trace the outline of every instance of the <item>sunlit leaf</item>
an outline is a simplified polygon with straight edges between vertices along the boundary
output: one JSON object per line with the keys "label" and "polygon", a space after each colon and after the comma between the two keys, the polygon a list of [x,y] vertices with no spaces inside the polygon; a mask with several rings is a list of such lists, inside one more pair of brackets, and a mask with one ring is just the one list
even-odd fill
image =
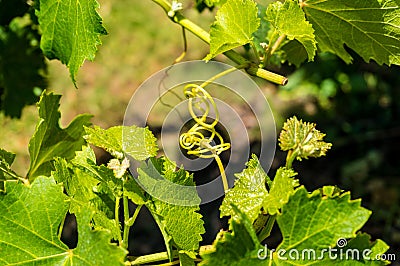
{"label": "sunlit leaf", "polygon": [[75,79],[78,69],[86,59],[93,60],[97,49],[97,45],[101,44],[99,36],[107,33],[102,24],[101,18],[96,11],[98,4],[95,0],[80,0],[68,1],[49,0],[45,1],[40,1],[35,6],[42,34],[40,45],[43,52],[49,59],[58,59],[63,63],[68,66],[71,78],[75,85]]}
{"label": "sunlit leaf", "polygon": [[256,3],[252,0],[229,0],[217,11],[216,20],[211,27],[210,32],[210,53],[206,56],[205,60],[209,60],[217,55],[234,48],[251,42],[253,38],[252,35],[258,28],[260,24],[257,14],[257,8]]}
{"label": "sunlit leaf", "polygon": [[314,29],[319,49],[324,52],[331,52],[337,55],[349,64],[352,60],[351,55],[345,49],[346,46],[352,49],[368,62],[372,59],[379,64],[400,64],[400,9],[398,0],[349,1],[347,0],[323,1],[317,0],[306,0],[302,5],[308,21],[311,23]]}

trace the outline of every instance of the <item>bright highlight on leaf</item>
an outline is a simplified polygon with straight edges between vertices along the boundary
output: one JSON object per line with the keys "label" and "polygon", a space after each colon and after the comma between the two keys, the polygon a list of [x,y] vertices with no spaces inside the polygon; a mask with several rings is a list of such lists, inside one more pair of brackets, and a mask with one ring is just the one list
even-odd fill
{"label": "bright highlight on leaf", "polygon": [[[287,0],[283,3],[279,2],[275,2],[269,5],[266,14],[266,19],[270,22],[272,27],[274,28],[278,35],[284,35],[290,40],[296,40],[302,45],[297,48],[306,50],[307,56],[309,61],[312,61],[315,55],[316,51],[316,43],[313,29],[310,23],[305,19],[305,15],[299,5],[297,1]],[[299,53],[303,52],[300,49],[298,52]],[[290,62],[290,57],[288,57],[288,58]]]}
{"label": "bright highlight on leaf", "polygon": [[[226,195],[220,207],[221,217],[226,216],[231,216],[235,214],[233,207],[233,205],[248,217],[249,221],[253,223],[259,215],[260,213],[272,215],[279,213],[281,208],[288,202],[289,198],[294,192],[296,187],[299,186],[299,181],[293,178],[297,173],[292,170],[282,167],[278,169],[274,179],[272,182],[262,168],[256,156],[254,154],[247,164],[247,168],[242,173],[236,174],[237,179],[233,188],[230,189]],[[268,184],[269,192],[266,186]]]}
{"label": "bright highlight on leaf", "polygon": [[318,157],[326,155],[327,150],[331,148],[332,144],[324,142],[323,139],[325,135],[316,129],[316,124],[307,122],[303,122],[302,120],[298,120],[295,116],[286,121],[280,134],[279,139],[279,145],[283,151],[291,151],[291,154],[288,154],[288,157],[293,156],[298,160],[307,159],[310,157]]}
{"label": "bright highlight on leaf", "polygon": [[294,192],[296,187],[299,186],[299,180],[292,178],[298,174],[291,169],[287,169],[281,166],[277,171],[268,194],[264,199],[262,204],[265,212],[271,215],[276,215],[274,214],[280,213],[280,209],[288,202],[289,198]]}
{"label": "bright highlight on leaf", "polygon": [[263,204],[263,200],[267,197],[268,193],[266,186],[266,183],[269,179],[255,155],[254,154],[247,164],[247,168],[242,172],[235,175],[237,179],[233,188],[229,189],[226,194],[220,209],[220,217],[234,215],[234,210],[231,205],[235,205],[239,210],[247,215],[251,223],[257,218]]}
{"label": "bright highlight on leaf", "polygon": [[253,0],[229,0],[217,11],[216,20],[211,27],[210,32],[210,53],[206,56],[205,60],[209,60],[216,56],[229,50],[246,44],[251,42],[253,38],[252,35],[258,29],[260,22],[257,14],[258,10],[256,4]]}
{"label": "bright highlight on leaf", "polygon": [[93,60],[97,49],[97,45],[101,44],[99,36],[107,33],[105,29],[102,25],[102,21],[96,10],[99,6],[96,0],[76,0],[70,1],[48,0],[38,2],[36,11],[41,29],[42,37],[40,44],[43,53],[50,59],[58,59],[63,63],[68,66],[71,78],[75,85],[75,79],[78,69],[86,59]]}
{"label": "bright highlight on leaf", "polygon": [[152,133],[148,128],[142,128],[135,126],[116,126],[105,130],[97,126],[93,128],[85,127],[86,135],[87,133],[86,139],[89,143],[102,148],[118,159],[123,159],[126,154],[132,157],[136,160],[141,161],[156,155],[158,148],[156,143],[156,139]]}
{"label": "bright highlight on leaf", "polygon": [[400,11],[399,2],[395,0],[387,0],[379,1],[375,0],[365,1],[359,1],[337,0],[333,1],[305,0],[303,9],[307,17],[314,29],[319,49],[323,52],[331,52],[337,55],[347,63],[352,62],[352,57],[345,49],[345,45],[353,50],[357,53],[368,63],[372,58],[379,64],[400,64]]}

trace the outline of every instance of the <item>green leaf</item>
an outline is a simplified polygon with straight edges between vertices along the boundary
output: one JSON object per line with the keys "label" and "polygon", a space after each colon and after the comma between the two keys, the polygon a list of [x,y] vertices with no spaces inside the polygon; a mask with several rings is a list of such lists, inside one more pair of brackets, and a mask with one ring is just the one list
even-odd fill
{"label": "green leaf", "polygon": [[[365,233],[358,233],[356,237],[352,239],[347,243],[345,242],[345,247],[334,247],[339,250],[337,258],[341,260],[341,265],[355,266],[360,265],[384,265],[389,264],[383,260],[375,260],[377,255],[381,255],[385,253],[388,249],[388,245],[379,239],[373,242],[370,241],[370,236]],[[324,260],[320,260],[317,264],[324,265],[330,264],[333,265],[334,261],[326,255]],[[364,251],[371,250],[369,254]],[[340,253],[343,253],[342,258],[340,257]],[[365,253],[363,256],[363,251]]]}
{"label": "green leaf", "polygon": [[[312,262],[312,265],[320,266],[331,265],[338,265],[338,263],[345,266],[380,265],[387,265],[389,262],[378,258],[388,250],[388,246],[381,240],[377,240],[373,242],[370,241],[370,235],[363,233],[358,233],[356,237],[347,242],[344,238],[340,240],[341,246],[336,246],[323,252],[318,251],[313,253],[312,249],[308,249],[307,252],[303,250],[298,253],[300,259],[303,255],[308,261],[308,263]],[[284,265],[286,264],[281,262],[277,265]],[[290,257],[287,253],[285,257]],[[294,252],[291,255],[296,256]]]}
{"label": "green leaf", "polygon": [[27,264],[60,265],[68,259],[69,254],[67,246],[61,242],[57,236],[60,223],[64,219],[67,212],[69,203],[66,201],[67,197],[63,194],[61,186],[55,184],[53,178],[39,177],[34,181],[30,187],[14,182],[7,182],[7,195],[0,195],[0,262],[2,265],[19,264]]}
{"label": "green leaf", "polygon": [[39,115],[40,119],[38,123],[34,134],[29,143],[30,165],[28,176],[30,181],[40,175],[49,175],[53,168],[51,164],[55,157],[61,157],[67,159],[72,159],[75,155],[75,151],[80,150],[85,141],[83,138],[84,130],[83,126],[89,126],[91,115],[79,115],[72,121],[68,127],[64,129],[60,128],[59,122],[61,115],[58,109],[59,107],[60,95],[56,95],[44,92],[38,104]]}
{"label": "green leaf", "polygon": [[332,1],[308,0],[302,4],[307,18],[314,28],[318,47],[322,52],[330,52],[336,54],[347,63],[352,62],[352,57],[345,49],[344,45],[350,48],[360,55],[367,63],[371,59],[375,60],[378,64],[400,64],[400,21],[399,17],[400,13],[399,5],[397,0],[367,1],[354,1],[340,0]]}
{"label": "green leaf", "polygon": [[115,244],[110,244],[111,237],[110,232],[106,230],[92,230],[90,221],[95,212],[84,211],[76,215],[78,226],[78,235],[79,237],[77,246],[74,250],[68,265],[94,265],[92,266],[102,265],[106,266],[111,265],[124,265],[125,257],[128,252]]}
{"label": "green leaf", "polygon": [[41,1],[35,6],[42,34],[40,45],[43,52],[49,59],[58,59],[64,64],[68,66],[71,78],[75,85],[75,79],[78,69],[86,59],[93,60],[97,49],[97,45],[101,44],[99,36],[107,33],[102,24],[101,18],[96,11],[99,5],[95,0],[91,0],[81,1],[83,0],[69,1],[48,0],[46,1]]}
{"label": "green leaf", "polygon": [[253,0],[230,0],[225,3],[218,11],[216,15],[216,20],[211,27],[210,32],[210,53],[206,56],[205,60],[209,60],[216,56],[229,50],[246,44],[251,42],[253,38],[252,35],[258,28],[260,24],[260,21],[257,15],[258,12],[256,4]]}
{"label": "green leaf", "polygon": [[4,181],[9,180],[16,179],[16,175],[14,171],[11,169],[11,165],[13,162],[15,158],[15,154],[7,151],[0,148],[0,191],[4,191],[5,187],[4,186]]}
{"label": "green leaf", "polygon": [[285,35],[290,40],[297,40],[304,48],[307,54],[308,60],[312,61],[315,55],[316,51],[316,43],[313,29],[310,23],[305,19],[305,15],[299,5],[297,1],[287,0],[283,3],[279,2],[275,2],[269,5],[267,9],[266,14],[267,19],[275,30],[279,35]]}
{"label": "green leaf", "polygon": [[91,128],[85,127],[86,135],[87,133],[86,139],[89,143],[104,149],[118,159],[123,159],[124,153],[134,158],[135,160],[142,161],[157,154],[158,146],[157,148],[156,139],[148,128],[142,128],[132,125],[134,126],[116,126],[105,130],[98,127]]}
{"label": "green leaf", "polygon": [[263,205],[264,200],[268,194],[266,187],[266,183],[268,179],[267,175],[261,166],[256,156],[252,154],[252,157],[247,164],[247,168],[241,173],[235,175],[237,179],[233,188],[229,189],[220,207],[220,217],[232,215],[235,213],[232,204],[236,206],[239,210],[247,215],[248,219],[252,222],[257,218]]}
{"label": "green leaf", "polygon": [[14,153],[10,152],[7,151],[1,148],[0,149],[0,160],[5,161],[3,162],[7,163],[10,167],[11,165],[14,161],[16,155]]}
{"label": "green leaf", "polygon": [[[11,21],[10,27],[4,27],[0,26],[0,110],[3,110],[6,115],[13,117],[20,117],[24,106],[36,103],[39,98],[35,93],[35,90],[44,90],[47,86],[47,81],[45,77],[47,73],[47,68],[44,56],[39,47],[39,35],[36,29],[31,25],[24,25],[23,19]],[[0,14],[0,19],[3,17]]]}
{"label": "green leaf", "polygon": [[129,178],[124,184],[124,195],[128,197],[134,203],[138,205],[142,205],[146,203],[147,199],[147,198],[143,189],[139,185],[135,179],[131,178]]}
{"label": "green leaf", "polygon": [[187,254],[183,253],[179,253],[179,258],[180,266],[195,266],[195,264],[194,259],[188,256]]}
{"label": "green leaf", "polygon": [[294,193],[295,189],[299,184],[298,180],[293,178],[293,177],[298,174],[291,169],[289,169],[282,167],[277,170],[277,172],[273,181],[268,195],[266,195],[262,204],[264,208],[264,211],[271,215],[277,214],[282,207],[288,202],[290,196]]}
{"label": "green leaf", "polygon": [[120,197],[122,193],[122,180],[115,177],[112,170],[103,165],[97,166],[94,151],[88,146],[84,146],[81,151],[76,152],[75,158],[68,163],[60,159],[56,160],[55,165],[56,170],[52,173],[58,182],[63,182],[67,193],[71,201],[71,205],[69,211],[73,213],[77,213],[84,209],[93,211],[93,225],[95,229],[106,229],[110,230],[114,239],[120,239],[120,225],[114,221],[116,196]]}
{"label": "green leaf", "polygon": [[22,182],[28,184],[28,181],[24,178],[19,176],[11,169],[11,165],[13,162],[15,158],[15,154],[7,151],[0,148],[0,192],[6,192],[6,188],[7,180],[17,180],[24,181]]}
{"label": "green leaf", "polygon": [[[146,204],[160,228],[163,235],[169,256],[171,257],[172,251],[173,244],[180,250],[186,251],[189,256],[194,256],[199,247],[199,243],[202,239],[201,235],[205,232],[203,225],[202,216],[198,213],[199,209],[200,199],[197,195],[192,175],[182,169],[176,170],[176,164],[163,157],[161,158],[151,158],[147,164],[143,164],[138,170],[139,176],[139,182],[149,184],[150,180],[155,180],[154,185],[155,188],[151,191],[145,190],[153,197]],[[172,204],[164,201],[167,197],[171,198],[176,197],[181,197],[180,205]],[[175,187],[168,184],[168,183],[175,184]],[[188,191],[185,187],[191,188]],[[180,192],[179,187],[183,189]]]}
{"label": "green leaf", "polygon": [[56,184],[53,178],[40,176],[29,187],[15,182],[9,182],[7,195],[0,195],[0,228],[0,265],[86,265],[90,266],[101,265],[123,265],[125,251],[110,242],[109,231],[92,231],[89,223],[92,214],[88,211],[77,214],[79,240],[77,247],[71,251],[58,237],[58,232],[61,221],[65,218],[69,204],[61,186]]}
{"label": "green leaf", "polygon": [[[365,223],[372,212],[360,206],[360,200],[351,200],[349,192],[340,194],[327,196],[321,195],[321,191],[317,190],[309,194],[304,187],[300,187],[290,198],[288,203],[282,207],[282,214],[277,216],[277,222],[282,234],[283,240],[276,250],[283,249],[289,252],[292,250],[302,251],[312,249],[319,255],[324,248],[334,247],[339,239],[350,238],[356,237],[356,233]],[[305,264],[309,264],[310,260],[292,260],[288,256],[288,260],[284,263]],[[278,257],[274,257],[274,261],[279,265],[282,264]]]}
{"label": "green leaf", "polygon": [[72,213],[77,213],[82,205],[86,204],[96,197],[96,195],[92,189],[99,183],[99,181],[78,168],[75,168],[69,165],[66,160],[61,158],[57,158],[54,163],[55,170],[52,174],[57,183],[62,183],[65,188],[67,194],[71,199],[71,205],[69,211]]}
{"label": "green leaf", "polygon": [[306,60],[307,60],[308,56],[307,52],[304,47],[300,42],[296,40],[292,40],[282,45],[281,50],[285,52],[282,55],[281,60],[286,61],[287,61],[291,64],[295,65],[296,67],[300,67],[301,64]]}
{"label": "green leaf", "polygon": [[115,177],[113,170],[103,165],[97,166],[95,157],[93,150],[88,146],[83,148],[82,152],[77,152],[77,156],[71,161],[72,165],[75,167],[74,171],[83,176],[82,179],[86,175],[96,180],[100,183],[97,188],[100,191],[108,193],[114,197],[121,197],[122,195],[123,183],[122,179]]}
{"label": "green leaf", "polygon": [[232,208],[236,214],[230,220],[229,231],[220,231],[217,236],[212,249],[200,252],[203,260],[199,265],[204,266],[208,265],[211,266],[217,265],[221,266],[258,265],[269,265],[269,260],[260,260],[258,257],[258,251],[263,249],[253,228],[252,223],[245,214],[233,205]]}
{"label": "green leaf", "polygon": [[297,160],[308,159],[308,157],[318,157],[326,155],[327,150],[331,148],[332,144],[324,142],[323,139],[325,135],[316,129],[315,130],[316,124],[307,122],[300,121],[294,116],[286,121],[283,126],[283,130],[281,132],[279,138],[279,145],[283,151],[293,151],[293,154],[295,154]]}

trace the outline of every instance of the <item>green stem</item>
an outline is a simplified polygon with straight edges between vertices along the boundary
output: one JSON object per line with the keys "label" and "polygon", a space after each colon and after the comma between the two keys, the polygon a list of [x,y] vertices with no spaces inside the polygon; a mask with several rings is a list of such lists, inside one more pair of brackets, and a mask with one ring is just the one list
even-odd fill
{"label": "green stem", "polygon": [[283,86],[287,84],[288,83],[288,79],[287,78],[275,73],[258,67],[254,65],[253,65],[246,69],[247,73],[248,73],[251,75],[259,77],[269,81]]}
{"label": "green stem", "polygon": [[280,35],[272,47],[270,54],[271,52],[271,55],[278,49],[282,42],[286,39],[286,35],[285,34],[281,34],[283,35]]}
{"label": "green stem", "polygon": [[[154,262],[164,261],[169,259],[168,253],[166,252],[159,252],[161,253],[156,253],[142,256],[135,258],[132,262],[131,260],[130,265],[138,265],[145,264],[147,265]],[[174,258],[178,258],[179,256],[179,255],[178,251],[174,250],[173,252],[172,250],[172,257]]]}
{"label": "green stem", "polygon": [[[30,183],[28,179],[21,177],[16,174],[11,170],[11,171],[7,169],[2,166],[0,166],[0,170],[10,176],[24,183],[24,185],[30,185]],[[0,180],[1,181],[7,181],[7,179],[3,180]]]}
{"label": "green stem", "polygon": [[247,67],[247,65],[238,65],[240,66],[233,67],[223,71],[215,75],[206,81],[201,84],[200,87],[204,88],[211,83],[219,78],[220,78],[230,73],[238,70],[239,69]]}
{"label": "green stem", "polygon": [[[264,67],[269,63],[270,59],[274,52],[278,49],[282,42],[286,39],[286,35],[285,34],[281,34],[283,35],[280,35],[274,43],[275,44],[272,44],[270,43],[266,52],[266,53],[263,65]],[[275,38],[276,34],[275,32],[271,38],[272,41]]]}
{"label": "green stem", "polygon": [[133,225],[143,205],[138,205],[136,208],[132,217],[129,216],[129,201],[127,196],[123,196],[124,219],[124,223],[123,236],[121,246],[122,247],[126,249],[128,248],[129,234],[131,226]]}
{"label": "green stem", "polygon": [[62,233],[66,218],[66,215],[63,220],[62,219],[61,223],[59,227],[58,238],[61,239]]}
{"label": "green stem", "polygon": [[131,227],[134,223],[143,205],[138,205],[136,208],[134,213],[132,217],[127,220],[126,224]]}
{"label": "green stem", "polygon": [[292,168],[292,164],[294,160],[297,156],[298,152],[296,148],[295,150],[289,150],[286,158],[286,163],[285,167],[288,169],[291,169]]}
{"label": "green stem", "polygon": [[224,169],[224,167],[220,158],[218,155],[215,155],[214,157],[216,161],[220,171],[222,180],[225,193],[226,193],[229,188],[229,187],[226,175]]}
{"label": "green stem", "polygon": [[[120,198],[121,197],[116,197],[115,206],[115,211],[114,215],[115,215],[114,221],[115,223],[118,227],[118,228],[120,227],[119,214]],[[118,242],[121,246],[122,242],[122,238],[120,234],[118,234]]]}
{"label": "green stem", "polygon": [[125,249],[129,248],[128,247],[129,232],[130,226],[127,225],[127,223],[130,217],[129,214],[129,203],[128,198],[127,196],[123,196],[123,200],[124,218],[124,223],[123,236],[121,246],[122,247]]}
{"label": "green stem", "polygon": [[[287,78],[271,72],[261,68],[257,70],[258,67],[254,66],[251,67],[252,63],[248,60],[233,50],[225,51],[223,54],[236,63],[240,65],[247,65],[251,66],[245,71],[251,75],[257,76],[259,77],[278,84],[283,85],[287,84]],[[208,32],[203,29],[193,22],[186,18],[179,12],[174,12],[173,17],[170,17],[172,21],[182,26],[191,32],[202,40],[208,44],[210,44],[210,36]],[[168,1],[164,0],[151,0],[163,8],[167,15],[171,10],[171,5]],[[269,78],[272,77],[272,79]]]}

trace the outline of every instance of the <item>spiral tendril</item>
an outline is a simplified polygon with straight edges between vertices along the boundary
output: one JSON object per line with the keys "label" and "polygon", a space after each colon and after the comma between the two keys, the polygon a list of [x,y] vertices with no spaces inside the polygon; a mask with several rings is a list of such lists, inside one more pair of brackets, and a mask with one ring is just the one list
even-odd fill
{"label": "spiral tendril", "polygon": [[[230,143],[225,142],[221,134],[216,131],[215,127],[219,121],[219,113],[215,102],[211,96],[203,87],[204,87],[210,83],[206,82],[200,85],[194,84],[189,84],[184,87],[184,94],[188,100],[188,109],[191,116],[195,123],[188,131],[180,135],[180,146],[187,151],[188,155],[194,155],[200,158],[214,158],[218,165],[221,175],[224,188],[226,192],[229,188],[223,165],[219,155],[224,151],[230,148]],[[215,113],[214,121],[211,124],[206,121],[210,113],[212,107]],[[217,141],[220,144],[216,144]],[[208,135],[206,138],[205,134]]]}

